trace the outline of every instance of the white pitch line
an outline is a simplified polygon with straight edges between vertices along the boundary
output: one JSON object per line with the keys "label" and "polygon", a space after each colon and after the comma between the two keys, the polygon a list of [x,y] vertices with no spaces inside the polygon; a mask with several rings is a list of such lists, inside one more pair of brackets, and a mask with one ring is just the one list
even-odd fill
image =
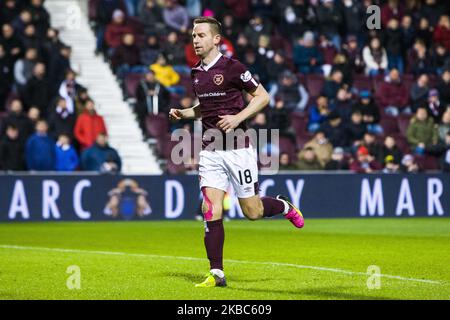
{"label": "white pitch line", "polygon": [[[107,255],[128,256],[145,258],[168,259],[195,261],[207,261],[207,259],[202,258],[178,256],[172,256],[149,254],[129,253],[125,252],[105,251],[97,251],[74,249],[55,248],[26,246],[8,245],[0,245],[0,249],[32,250],[37,251],[48,251],[53,252],[74,253]],[[225,259],[224,262],[232,263],[261,265],[275,267],[291,267],[301,269],[307,269],[319,271],[324,271],[351,275],[368,276],[372,276],[374,275],[362,272],[358,272],[341,269],[316,266],[299,265],[290,263],[272,262],[251,261],[239,260]],[[448,284],[447,282],[434,280],[411,278],[400,276],[384,274],[380,274],[380,277],[405,281],[442,285]]]}

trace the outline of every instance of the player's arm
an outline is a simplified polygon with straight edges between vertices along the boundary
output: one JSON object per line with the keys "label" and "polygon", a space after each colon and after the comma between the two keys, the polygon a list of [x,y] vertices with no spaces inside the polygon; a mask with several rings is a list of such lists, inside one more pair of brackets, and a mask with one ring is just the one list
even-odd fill
{"label": "player's arm", "polygon": [[169,114],[169,119],[173,121],[177,121],[183,119],[197,119],[201,117],[200,105],[198,102],[197,104],[190,108],[186,109],[173,109],[175,108],[170,109]]}
{"label": "player's arm", "polygon": [[270,100],[270,96],[262,84],[259,84],[257,88],[253,92],[249,92],[253,97],[247,107],[237,114],[235,115],[218,116],[222,119],[217,123],[218,127],[225,131],[229,130],[234,129],[242,122],[254,116],[263,109],[267,106]]}

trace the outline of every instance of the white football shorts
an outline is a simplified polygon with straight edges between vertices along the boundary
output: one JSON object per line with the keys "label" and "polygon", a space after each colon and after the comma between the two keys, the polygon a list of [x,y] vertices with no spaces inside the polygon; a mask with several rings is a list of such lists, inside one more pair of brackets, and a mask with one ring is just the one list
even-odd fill
{"label": "white football shorts", "polygon": [[232,150],[220,150],[214,151],[204,150],[200,151],[199,170],[200,188],[206,187],[210,187],[222,190],[227,192],[230,181],[238,198],[248,198],[258,194],[258,176],[257,155],[256,150],[252,147]]}

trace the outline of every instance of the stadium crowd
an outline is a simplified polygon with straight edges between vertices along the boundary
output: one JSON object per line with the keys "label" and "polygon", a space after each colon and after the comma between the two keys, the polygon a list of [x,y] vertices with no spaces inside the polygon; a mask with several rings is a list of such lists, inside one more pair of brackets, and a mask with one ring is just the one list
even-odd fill
{"label": "stadium crowd", "polygon": [[[168,123],[167,114],[169,107],[189,108],[196,101],[191,85],[190,69],[198,60],[191,45],[192,19],[201,15],[214,17],[221,21],[223,30],[222,53],[241,60],[268,90],[271,96],[270,106],[251,121],[250,126],[257,129],[280,129],[280,145],[259,145],[262,151],[279,154],[281,170],[349,170],[360,173],[379,172],[415,172],[429,170],[450,171],[450,9],[445,0],[363,0],[222,0],[89,0],[89,19],[97,37],[97,54],[105,56],[122,86],[126,97],[135,99],[134,109],[141,128],[146,136],[156,139],[158,155],[167,159],[167,172],[178,173],[197,168],[195,162],[186,167],[172,164],[169,156],[172,145],[168,136],[174,129],[183,128],[193,132],[193,122]],[[100,168],[99,163],[115,163],[120,170],[120,160],[108,146],[104,135],[95,143],[98,133],[106,133],[101,117],[95,114],[95,105],[84,88],[76,82],[76,74],[70,70],[70,49],[59,41],[57,31],[48,27],[48,15],[39,0],[22,1],[5,0],[1,8],[2,36],[0,40],[0,64],[8,73],[0,78],[0,105],[8,114],[2,121],[2,141],[1,150],[0,167],[7,168],[9,152],[26,155],[22,168],[40,170],[33,163],[45,163],[45,170],[56,164],[43,158],[44,145],[50,154],[56,139],[56,148],[69,150],[71,141],[76,152],[66,152],[62,167],[89,169],[86,161],[80,165],[74,160],[76,155],[97,154],[98,150],[109,149],[92,167]],[[369,15],[365,9],[371,5],[379,5],[381,28],[371,30],[365,25]],[[11,143],[15,135],[19,136],[27,151],[23,153],[20,143]],[[88,133],[91,123],[95,122],[95,130]],[[35,159],[32,155],[34,150],[40,150]],[[35,122],[36,134],[30,137]],[[13,117],[24,119],[11,121]]]}
{"label": "stadium crowd", "polygon": [[0,135],[0,170],[9,171],[74,171],[79,170],[109,172],[119,172],[121,168],[121,161],[118,153],[107,144],[107,131],[102,117],[96,113],[95,103],[89,96],[87,89],[77,82],[77,75],[70,66],[71,48],[59,39],[58,30],[51,28],[49,14],[43,5],[43,0],[4,0],[0,5]]}

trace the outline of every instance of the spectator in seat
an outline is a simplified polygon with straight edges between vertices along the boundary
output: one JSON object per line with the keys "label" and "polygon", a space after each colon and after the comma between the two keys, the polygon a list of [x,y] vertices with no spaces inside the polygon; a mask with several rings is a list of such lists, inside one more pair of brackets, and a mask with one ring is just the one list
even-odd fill
{"label": "spectator in seat", "polygon": [[438,144],[427,149],[427,152],[430,153],[439,157],[439,163],[440,169],[444,172],[449,173],[450,171],[450,131],[448,131],[445,136],[445,139],[439,142]]}
{"label": "spectator in seat", "polygon": [[19,128],[12,124],[7,125],[5,130],[6,134],[1,137],[0,142],[0,170],[9,171],[22,171],[26,170],[24,155],[24,142],[20,139],[20,135]]}
{"label": "spectator in seat", "polygon": [[337,50],[340,50],[341,40],[339,33],[339,30],[343,27],[344,21],[340,7],[336,4],[334,0],[322,0],[322,2],[317,8],[317,19],[319,30],[320,32],[330,38]]}
{"label": "spectator in seat", "polygon": [[63,171],[68,172],[76,170],[79,164],[79,159],[76,151],[74,147],[70,144],[70,140],[69,136],[65,134],[60,134],[55,145],[55,171]]}
{"label": "spectator in seat", "polygon": [[167,59],[167,63],[173,66],[174,70],[178,73],[190,74],[191,69],[186,66],[186,60],[184,50],[184,45],[180,41],[178,35],[175,31],[170,32],[164,45],[163,46],[163,53]]}
{"label": "spectator in seat", "polygon": [[102,116],[98,115],[96,111],[94,102],[92,99],[88,99],[85,105],[85,109],[82,114],[78,116],[75,126],[74,131],[74,135],[77,140],[80,144],[81,150],[84,150],[92,145],[99,134],[107,134],[106,127]]}
{"label": "spectator in seat", "polygon": [[185,33],[188,31],[189,23],[189,17],[186,8],[178,4],[178,0],[165,0],[165,6],[163,10],[163,15],[164,23],[172,30],[178,32]]}
{"label": "spectator in seat", "polygon": [[283,101],[285,107],[289,112],[294,111],[304,111],[306,107],[307,103],[309,99],[309,95],[303,85],[299,84],[297,78],[291,71],[287,70],[282,73],[280,78],[277,84],[272,85],[270,92],[271,101],[271,105],[275,107],[275,100],[277,99]]}
{"label": "spectator in seat", "polygon": [[332,111],[328,116],[326,121],[320,128],[325,134],[327,138],[334,147],[340,146],[341,147],[345,147],[348,145],[348,141],[345,127],[339,114],[337,111]]}
{"label": "spectator in seat", "polygon": [[362,146],[366,147],[369,151],[369,153],[373,155],[377,155],[378,154],[381,147],[379,143],[377,142],[376,137],[374,134],[367,132],[364,136],[362,141],[359,141],[354,144],[354,149],[352,149],[356,151],[360,146]]}
{"label": "spectator in seat", "polygon": [[412,155],[408,154],[406,155],[404,155],[401,163],[400,170],[403,173],[417,173],[421,170],[420,169],[417,163]]}
{"label": "spectator in seat", "polygon": [[149,66],[156,62],[157,57],[162,53],[162,49],[160,45],[158,37],[154,34],[150,34],[146,39],[146,41],[144,47],[140,49],[140,59],[142,64],[146,66]]}
{"label": "spectator in seat", "polygon": [[30,11],[33,18],[33,23],[36,27],[37,33],[41,36],[45,35],[45,34],[47,30],[50,26],[50,16],[43,4],[43,0],[32,0],[30,1],[30,5],[28,8]]}
{"label": "spectator in seat", "polygon": [[346,87],[345,85],[338,89],[336,98],[334,104],[334,109],[337,110],[340,114],[343,120],[345,121],[349,120],[353,111],[353,107],[354,101],[352,92],[349,91],[347,85]]}
{"label": "spectator in seat", "polygon": [[439,96],[439,92],[435,89],[433,89],[429,91],[428,98],[428,114],[431,116],[435,123],[439,123],[446,109],[446,106],[441,103]]}
{"label": "spectator in seat", "polygon": [[124,12],[118,9],[116,9],[113,14],[111,23],[109,23],[106,29],[105,34],[105,41],[109,49],[108,52],[108,57],[112,57],[116,48],[117,48],[122,44],[122,40],[124,35],[129,33],[133,33],[132,29],[126,22],[126,18]]}
{"label": "spectator in seat", "polygon": [[6,1],[2,1],[0,8],[0,21],[4,21],[5,23],[9,23],[13,21],[15,17],[17,17],[20,12],[20,5],[19,1],[15,0],[4,0]]}
{"label": "spectator in seat", "polygon": [[450,17],[447,15],[442,15],[439,20],[439,22],[435,29],[433,34],[433,38],[434,42],[438,44],[442,44],[449,52],[450,50]]}
{"label": "spectator in seat", "polygon": [[144,24],[144,30],[145,34],[154,33],[158,35],[163,35],[166,31],[166,27],[163,20],[163,11],[159,4],[158,4],[156,0],[141,0],[139,11],[139,20]]}
{"label": "spectator in seat", "polygon": [[72,69],[67,69],[65,73],[64,81],[62,81],[59,87],[58,91],[60,96],[65,99],[66,103],[67,110],[73,115],[76,111],[76,99],[80,92],[80,91],[85,88],[76,81],[76,74]]}
{"label": "spectator in seat", "polygon": [[280,154],[279,165],[279,170],[287,170],[285,171],[292,170],[296,170],[297,168],[294,163],[292,165],[290,157],[288,153],[283,152]]}
{"label": "spectator in seat", "polygon": [[313,148],[309,147],[307,147],[302,150],[301,156],[297,162],[296,164],[297,170],[306,171],[315,171],[322,170],[323,168],[317,158],[317,156]]}
{"label": "spectator in seat", "polygon": [[98,0],[95,12],[96,12],[95,22],[97,42],[96,47],[96,54],[103,52],[104,48],[105,34],[106,27],[110,24],[115,10],[120,9],[123,13],[126,9],[122,1],[123,0]]}
{"label": "spectator in seat", "polygon": [[343,148],[339,147],[337,147],[333,149],[333,150],[330,161],[326,162],[325,170],[330,171],[344,170],[348,170],[349,168],[348,162],[346,160],[344,156],[344,152]]}
{"label": "spectator in seat", "polygon": [[427,47],[424,41],[419,37],[415,42],[413,46],[409,51],[408,58],[409,70],[413,75],[427,74],[432,72],[431,65],[432,67],[432,62],[428,53]]}
{"label": "spectator in seat", "polygon": [[384,143],[383,145],[380,149],[377,155],[377,158],[380,163],[385,163],[385,160],[387,156],[391,156],[393,157],[392,161],[398,165],[401,161],[403,156],[401,150],[396,146],[396,142],[393,136],[388,136],[384,139]]}
{"label": "spectator in seat", "polygon": [[28,24],[25,28],[21,36],[21,40],[24,47],[27,48],[32,47],[39,48],[40,50],[41,38],[37,36],[35,26],[32,24]]}
{"label": "spectator in seat", "polygon": [[401,22],[402,40],[402,45],[403,49],[411,48],[416,38],[416,32],[415,28],[413,24],[413,20],[411,15],[406,15],[402,18]]}
{"label": "spectator in seat", "polygon": [[32,17],[31,13],[28,9],[24,8],[26,9],[21,10],[20,15],[16,15],[15,17],[11,22],[11,24],[14,29],[15,30],[21,34],[24,32],[25,27],[31,24],[32,24]]}
{"label": "spectator in seat", "polygon": [[441,75],[444,71],[445,70],[450,69],[450,51],[446,49],[446,47],[441,44],[437,44],[433,49],[431,56],[431,68],[433,72],[439,75]]}
{"label": "spectator in seat", "polygon": [[363,116],[361,112],[357,110],[355,110],[352,114],[349,122],[345,124],[346,132],[347,139],[350,144],[356,141],[358,141],[362,140],[364,136],[367,131],[365,123],[363,121]]}
{"label": "spectator in seat", "polygon": [[48,81],[46,77],[46,66],[42,63],[37,63],[34,68],[32,78],[28,82],[23,92],[23,100],[28,109],[32,107],[35,107],[39,109],[41,116],[45,117],[47,113],[47,109],[50,101],[50,90]]}
{"label": "spectator in seat", "polygon": [[416,112],[417,108],[426,104],[428,100],[428,94],[430,89],[429,86],[429,80],[428,75],[424,74],[421,74],[416,81],[412,86],[410,92],[411,104],[411,108],[413,112]]}
{"label": "spectator in seat", "polygon": [[2,33],[0,36],[0,44],[3,46],[6,53],[11,59],[14,64],[22,55],[24,50],[22,42],[20,38],[11,25],[7,23],[2,25]]}
{"label": "spectator in seat", "polygon": [[11,88],[13,80],[13,75],[12,68],[13,64],[11,59],[6,53],[4,46],[0,43],[0,112],[5,111],[5,104]]}
{"label": "spectator in seat", "polygon": [[[50,56],[49,67],[49,79],[51,86],[51,95],[53,96],[57,95],[62,83],[67,79],[67,73],[71,68],[70,61],[72,53],[71,47],[64,45],[59,48],[59,49],[54,51]],[[62,95],[61,91],[59,94]],[[72,74],[75,76],[75,73]]]}
{"label": "spectator in seat", "polygon": [[382,170],[382,165],[376,161],[374,156],[370,154],[368,149],[364,146],[360,146],[357,151],[356,158],[351,161],[350,166],[350,170],[356,173],[371,173]]}
{"label": "spectator in seat", "polygon": [[[273,81],[278,78],[279,75],[284,73],[289,70],[289,68],[286,62],[285,56],[286,54],[285,52],[281,50],[276,50],[273,59],[267,61],[267,74],[268,78],[272,80],[269,84],[269,90],[271,90],[273,85],[277,82]],[[303,86],[300,83],[299,86],[302,86],[306,93],[307,93]],[[305,107],[307,102],[306,100],[304,108]]]}
{"label": "spectator in seat", "polygon": [[447,70],[444,70],[441,76],[437,85],[437,88],[441,102],[447,107],[450,103],[450,69],[445,69]]}
{"label": "spectator in seat", "polygon": [[381,46],[381,42],[379,38],[375,37],[370,40],[368,45],[364,47],[362,53],[365,66],[365,71],[367,75],[374,76],[381,74],[388,68],[388,60],[386,50]]}
{"label": "spectator in seat", "polygon": [[294,62],[299,72],[305,74],[312,74],[314,73],[319,74],[323,72],[321,66],[323,63],[323,58],[317,46],[315,44],[314,35],[311,31],[306,31],[303,36],[303,38],[298,40],[294,47],[293,56]]}
{"label": "spectator in seat", "polygon": [[180,78],[179,74],[175,71],[171,65],[167,64],[167,58],[162,54],[158,56],[158,57],[155,63],[150,66],[150,70],[152,70],[155,74],[156,79],[163,85],[167,88],[175,85],[179,82]]}
{"label": "spectator in seat", "polygon": [[308,127],[308,131],[312,133],[316,131],[327,119],[327,118],[331,111],[329,106],[327,97],[323,96],[319,96],[316,100],[316,104],[311,107],[310,109]]}
{"label": "spectator in seat", "polygon": [[55,141],[48,136],[48,126],[46,120],[39,120],[36,124],[36,133],[31,136],[27,141],[25,150],[26,160],[28,170],[39,171],[53,171],[55,167]]}
{"label": "spectator in seat", "polygon": [[140,56],[140,48],[136,44],[134,35],[130,33],[126,33],[123,37],[121,45],[116,48],[112,57],[112,64],[117,76],[122,81],[128,73],[143,73],[147,70],[148,66],[141,65]]}
{"label": "spectator in seat", "polygon": [[[4,120],[3,128],[5,129],[9,126],[13,126],[17,128],[19,132],[19,138],[24,144],[29,136],[34,133],[35,124],[27,117],[23,110],[23,105],[20,99],[13,99],[10,104],[10,110],[7,116]],[[2,130],[1,135],[3,135],[6,133],[5,130]]]}
{"label": "spectator in seat", "polygon": [[388,59],[388,68],[391,69],[396,68],[402,75],[404,71],[404,63],[402,55],[403,49],[402,45],[403,41],[402,36],[403,38],[402,32],[399,26],[399,21],[395,19],[390,19],[386,28],[383,33],[384,37],[383,41],[385,46]]}
{"label": "spectator in seat", "polygon": [[14,81],[18,91],[22,93],[28,81],[32,78],[33,74],[34,66],[36,65],[38,56],[38,52],[36,48],[27,48],[25,52],[25,56],[17,61],[14,65]]}
{"label": "spectator in seat", "polygon": [[450,132],[450,107],[447,107],[447,108],[443,115],[442,114],[442,119],[438,127],[439,139],[440,141],[444,141],[447,133]]}
{"label": "spectator in seat", "polygon": [[105,173],[119,173],[121,170],[121,159],[119,155],[116,150],[108,145],[108,140],[106,134],[101,133],[97,137],[94,144],[89,149],[84,150],[81,156],[81,166],[82,170],[87,171],[95,171]]}
{"label": "spectator in seat", "polygon": [[384,167],[382,171],[384,173],[396,173],[400,172],[400,167],[399,162],[396,161],[392,155],[388,155],[383,159]]}
{"label": "spectator in seat", "polygon": [[65,99],[61,97],[56,98],[56,104],[54,110],[50,113],[49,118],[49,134],[55,141],[62,135],[67,135],[68,138],[73,139],[73,132],[75,125],[76,118],[74,114],[69,111],[67,107],[67,103]]}
{"label": "spectator in seat", "polygon": [[295,144],[296,141],[295,134],[291,126],[290,115],[291,111],[287,109],[284,100],[280,99],[276,99],[275,103],[275,107],[270,109],[268,113],[269,118],[269,122],[270,128],[274,129],[278,129],[280,135],[288,138]]}
{"label": "spectator in seat", "polygon": [[326,80],[324,86],[322,90],[322,95],[326,96],[327,97],[329,102],[332,104],[334,103],[337,95],[338,90],[343,86],[344,86],[343,79],[343,73],[339,70],[334,70],[331,74],[330,78]]}
{"label": "spectator in seat", "polygon": [[401,111],[407,111],[406,107],[408,106],[409,94],[406,87],[402,82],[399,73],[397,69],[392,69],[389,73],[385,80],[378,88],[376,93],[382,107],[386,113],[393,116],[397,116]]}
{"label": "spectator in seat", "polygon": [[426,147],[430,146],[438,142],[438,132],[437,127],[434,122],[432,118],[428,116],[427,109],[424,107],[419,107],[416,112],[415,116],[411,120],[407,130],[407,139],[409,143],[413,149],[418,154],[423,154]]}
{"label": "spectator in seat", "polygon": [[272,32],[272,24],[266,19],[264,19],[260,14],[255,14],[246,24],[244,29],[244,33],[250,44],[252,48],[257,48],[259,44],[259,40],[261,35],[270,35]]}
{"label": "spectator in seat", "polygon": [[144,130],[145,126],[145,119],[147,115],[151,114],[164,113],[168,110],[170,99],[170,94],[168,90],[162,85],[159,82],[155,77],[154,71],[149,70],[145,75],[145,77],[140,81],[139,85],[136,90],[136,99],[137,97],[136,112],[137,116],[142,129]]}
{"label": "spectator in seat", "polygon": [[379,110],[374,101],[369,90],[362,90],[359,95],[359,99],[354,106],[352,110],[356,110],[360,111],[363,117],[363,121],[367,127],[367,131],[376,134],[383,134],[383,128],[379,124],[380,119],[380,115]]}
{"label": "spectator in seat", "polygon": [[[304,148],[308,148],[309,147],[313,149],[322,168],[324,168],[326,163],[330,160],[333,151],[333,147],[326,137],[324,133],[320,130],[315,133],[313,138],[304,145]],[[299,154],[300,159],[303,155],[304,149]]]}
{"label": "spectator in seat", "polygon": [[363,73],[365,69],[365,63],[359,46],[357,37],[353,35],[349,35],[347,38],[347,42],[343,45],[343,52],[346,56],[347,57],[350,68],[357,73]]}
{"label": "spectator in seat", "polygon": [[388,22],[392,19],[402,20],[404,13],[404,9],[402,5],[399,0],[389,0],[384,4],[381,9],[381,19],[382,25],[385,29],[388,25]]}

